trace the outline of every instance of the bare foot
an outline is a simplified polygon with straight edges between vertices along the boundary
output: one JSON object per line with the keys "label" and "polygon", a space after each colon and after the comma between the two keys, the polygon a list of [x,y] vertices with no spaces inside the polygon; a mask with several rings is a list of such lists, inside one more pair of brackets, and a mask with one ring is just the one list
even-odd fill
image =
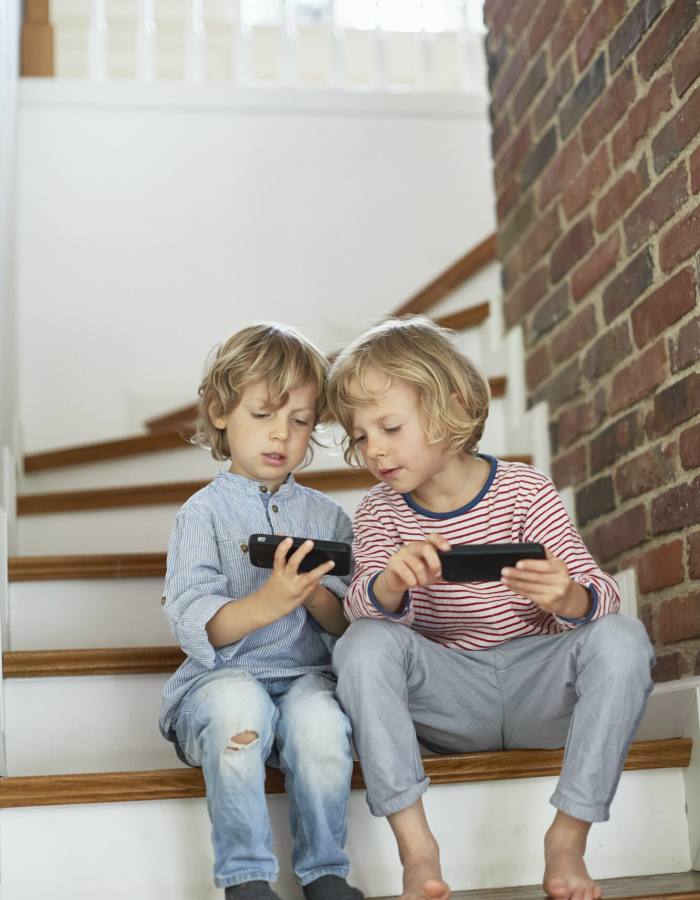
{"label": "bare foot", "polygon": [[546,893],[557,900],[600,900],[602,893],[601,889],[589,876],[583,857],[585,850],[586,834],[573,834],[557,827],[555,823],[549,830],[545,838],[545,869],[543,886]]}
{"label": "bare foot", "polygon": [[440,863],[432,859],[427,859],[404,865],[403,892],[399,900],[450,900],[451,894],[449,887],[441,878]]}

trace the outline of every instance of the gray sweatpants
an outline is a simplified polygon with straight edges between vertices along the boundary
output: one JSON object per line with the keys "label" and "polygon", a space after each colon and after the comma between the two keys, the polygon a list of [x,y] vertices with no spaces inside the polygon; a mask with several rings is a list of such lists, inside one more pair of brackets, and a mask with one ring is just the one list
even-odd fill
{"label": "gray sweatpants", "polygon": [[475,651],[452,650],[431,641],[406,626],[384,620],[362,619],[353,623],[335,646],[333,660],[338,680],[337,695],[352,723],[354,740],[364,775],[370,812],[383,817],[412,805],[428,789],[418,742],[430,751],[446,753],[533,748],[566,748],[562,770],[551,804],[569,815],[587,821],[606,821],[626,756],[652,686],[650,671],[655,656],[641,622],[614,613],[558,635],[530,636],[510,640],[491,649]]}

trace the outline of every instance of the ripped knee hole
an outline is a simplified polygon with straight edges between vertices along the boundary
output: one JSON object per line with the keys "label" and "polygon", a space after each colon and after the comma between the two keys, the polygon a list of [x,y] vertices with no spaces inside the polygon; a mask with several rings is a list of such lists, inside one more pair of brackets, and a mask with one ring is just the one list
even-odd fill
{"label": "ripped knee hole", "polygon": [[255,731],[243,731],[231,737],[226,747],[226,750],[239,751],[250,745],[260,737]]}

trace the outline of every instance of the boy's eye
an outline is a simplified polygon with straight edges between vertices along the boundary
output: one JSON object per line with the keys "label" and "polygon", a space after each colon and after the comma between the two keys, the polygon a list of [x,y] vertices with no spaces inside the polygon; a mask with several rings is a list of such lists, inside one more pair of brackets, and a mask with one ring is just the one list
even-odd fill
{"label": "boy's eye", "polygon": [[296,420],[293,420],[296,424],[300,426],[305,427],[309,425],[309,421],[298,419],[294,419]]}
{"label": "boy's eye", "polygon": [[358,435],[360,436],[355,436],[353,439],[354,443],[357,444],[364,442],[367,438],[363,435]]}
{"label": "boy's eye", "polygon": [[253,418],[260,419],[268,418],[270,414],[268,413],[259,413],[253,412],[252,414]]}
{"label": "boy's eye", "polygon": [[391,427],[385,427],[384,430],[387,433],[394,433],[399,431],[401,427],[402,426],[395,426]]}

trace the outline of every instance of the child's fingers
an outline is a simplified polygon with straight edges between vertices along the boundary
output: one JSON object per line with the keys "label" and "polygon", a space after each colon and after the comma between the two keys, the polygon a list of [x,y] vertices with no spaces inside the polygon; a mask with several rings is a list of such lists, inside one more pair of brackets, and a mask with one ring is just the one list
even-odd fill
{"label": "child's fingers", "polygon": [[423,556],[424,547],[416,552],[406,556],[405,561],[413,573],[418,583],[424,585],[432,582],[432,577],[430,569]]}
{"label": "child's fingers", "polygon": [[527,570],[546,573],[549,572],[556,571],[561,567],[553,564],[555,558],[543,560],[529,559],[519,560],[515,567],[520,571]]}
{"label": "child's fingers", "polygon": [[501,574],[503,578],[514,581],[517,580],[524,582],[536,584],[555,584],[562,581],[562,573],[558,572],[543,573],[541,572],[533,572],[507,567],[501,570]]}
{"label": "child's fingers", "polygon": [[408,588],[417,586],[417,581],[411,569],[403,560],[396,559],[392,568],[392,574],[396,577]]}
{"label": "child's fingers", "polygon": [[451,549],[451,545],[444,536],[438,533],[432,533],[427,537],[427,541],[434,545],[440,552],[447,552]]}
{"label": "child's fingers", "polygon": [[434,578],[439,578],[442,573],[442,568],[440,559],[436,551],[433,546],[426,544],[424,547],[423,558],[430,571],[431,576]]}
{"label": "child's fingers", "polygon": [[287,562],[287,566],[290,567],[292,572],[296,573],[301,562],[307,555],[310,552],[314,545],[312,540],[309,539],[304,541],[301,545],[289,558]]}
{"label": "child's fingers", "polygon": [[308,582],[318,581],[329,572],[330,572],[336,563],[332,560],[327,560],[306,574],[306,578]]}
{"label": "child's fingers", "polygon": [[286,563],[286,555],[292,544],[292,540],[290,537],[286,537],[276,548],[273,558],[273,570],[276,572],[280,572],[283,570]]}

